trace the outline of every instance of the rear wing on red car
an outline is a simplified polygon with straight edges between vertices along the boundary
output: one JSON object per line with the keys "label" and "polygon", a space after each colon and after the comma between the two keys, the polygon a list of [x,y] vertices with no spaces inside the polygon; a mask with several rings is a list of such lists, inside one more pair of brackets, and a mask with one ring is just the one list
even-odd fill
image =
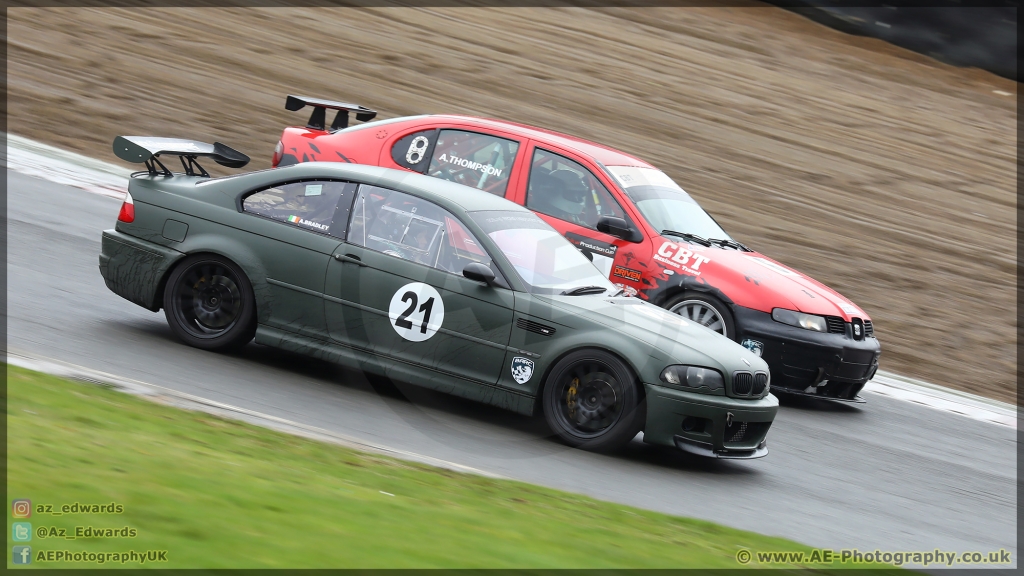
{"label": "rear wing on red car", "polygon": [[242,168],[251,160],[248,156],[221,143],[210,144],[184,139],[137,136],[117,136],[113,142],[113,150],[116,156],[128,162],[145,164],[149,172],[154,175],[162,173],[169,176],[171,172],[156,158],[161,155],[169,155],[178,156],[187,176],[210,176],[195,160],[199,157],[209,157],[219,164],[231,168]]}
{"label": "rear wing on red car", "polygon": [[348,128],[349,112],[356,112],[356,120],[363,122],[371,120],[376,116],[378,112],[356,104],[343,103],[300,96],[287,95],[285,108],[290,111],[297,111],[308,105],[314,108],[306,127],[315,130],[325,130],[326,122],[326,108],[338,111],[330,127],[331,131]]}

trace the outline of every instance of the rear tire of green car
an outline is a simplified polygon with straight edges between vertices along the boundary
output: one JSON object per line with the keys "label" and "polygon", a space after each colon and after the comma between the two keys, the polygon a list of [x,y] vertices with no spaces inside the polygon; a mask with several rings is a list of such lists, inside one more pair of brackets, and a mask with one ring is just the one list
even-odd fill
{"label": "rear tire of green car", "polygon": [[551,370],[545,384],[542,396],[544,417],[549,427],[560,439],[571,446],[596,451],[611,451],[623,446],[632,440],[643,427],[645,420],[645,406],[638,380],[628,365],[612,354],[599,349],[585,349],[572,352],[560,360]]}
{"label": "rear tire of green car", "polygon": [[233,263],[217,255],[202,254],[187,257],[174,268],[167,281],[163,295],[163,306],[168,324],[177,337],[189,345],[206,350],[228,350],[240,348],[253,339],[257,325],[255,299],[251,285],[244,272]]}

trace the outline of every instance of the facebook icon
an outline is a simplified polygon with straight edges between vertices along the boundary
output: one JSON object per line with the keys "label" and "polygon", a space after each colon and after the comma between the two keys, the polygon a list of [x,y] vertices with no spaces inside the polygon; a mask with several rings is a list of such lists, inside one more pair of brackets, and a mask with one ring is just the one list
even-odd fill
{"label": "facebook icon", "polygon": [[30,564],[32,560],[31,555],[31,546],[13,546],[13,556],[12,558],[13,564]]}

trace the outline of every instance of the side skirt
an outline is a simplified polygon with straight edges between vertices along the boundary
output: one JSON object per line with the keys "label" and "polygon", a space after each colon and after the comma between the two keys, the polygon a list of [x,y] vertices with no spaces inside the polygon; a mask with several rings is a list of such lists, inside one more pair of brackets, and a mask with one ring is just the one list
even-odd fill
{"label": "side skirt", "polygon": [[534,397],[498,387],[438,372],[422,366],[410,364],[401,360],[379,356],[367,351],[335,342],[329,342],[292,333],[260,324],[257,329],[255,340],[257,344],[270,346],[331,362],[356,370],[427,388],[495,406],[525,415],[532,415],[535,402]]}

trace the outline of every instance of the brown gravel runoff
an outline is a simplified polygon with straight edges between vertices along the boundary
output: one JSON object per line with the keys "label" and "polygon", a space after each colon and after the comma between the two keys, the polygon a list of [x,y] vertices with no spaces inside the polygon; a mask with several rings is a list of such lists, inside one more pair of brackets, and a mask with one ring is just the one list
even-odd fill
{"label": "brown gravel runoff", "polygon": [[117,134],[146,134],[222,141],[252,155],[254,168],[266,167],[283,126],[306,123],[306,115],[283,110],[287,92],[354,102],[379,110],[381,119],[418,113],[461,113],[502,118],[568,132],[639,155],[669,173],[741,241],[839,290],[871,314],[883,348],[882,369],[1011,402],[1016,402],[1016,83],[979,70],[954,68],[876,40],[844,35],[779,8],[578,9],[574,8],[356,8],[8,9],[9,131],[112,161],[111,141]]}

